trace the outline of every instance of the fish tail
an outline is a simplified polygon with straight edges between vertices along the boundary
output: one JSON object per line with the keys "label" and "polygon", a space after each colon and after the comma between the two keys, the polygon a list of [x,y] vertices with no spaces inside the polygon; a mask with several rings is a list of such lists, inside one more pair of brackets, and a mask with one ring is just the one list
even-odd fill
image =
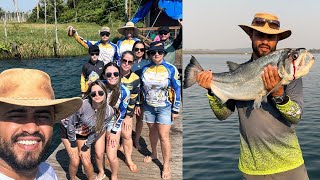
{"label": "fish tail", "polygon": [[199,72],[203,71],[203,69],[194,56],[191,56],[190,62],[189,63],[186,67],[184,73],[184,79],[183,88],[185,89],[192,86],[192,85],[196,83],[196,79]]}

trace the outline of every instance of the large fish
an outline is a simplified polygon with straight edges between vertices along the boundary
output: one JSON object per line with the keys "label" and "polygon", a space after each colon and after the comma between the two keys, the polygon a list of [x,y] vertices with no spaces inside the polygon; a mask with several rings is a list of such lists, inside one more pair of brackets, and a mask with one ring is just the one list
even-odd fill
{"label": "large fish", "polygon": [[[314,63],[314,56],[303,48],[293,49],[285,48],[287,49],[281,49],[273,52],[256,60],[245,63],[240,65],[232,62],[227,62],[230,70],[229,72],[213,73],[213,77],[211,83],[211,90],[224,104],[228,99],[241,100],[254,100],[254,108],[260,107],[261,101],[266,99],[266,96],[282,85],[289,84],[292,80],[297,79],[307,74]],[[277,66],[279,75],[282,79],[278,85],[274,89],[269,92],[265,89],[262,78],[263,68],[269,65]],[[196,83],[196,78],[199,72],[204,70],[193,56],[192,57],[184,72],[184,83],[183,88],[187,88]]]}

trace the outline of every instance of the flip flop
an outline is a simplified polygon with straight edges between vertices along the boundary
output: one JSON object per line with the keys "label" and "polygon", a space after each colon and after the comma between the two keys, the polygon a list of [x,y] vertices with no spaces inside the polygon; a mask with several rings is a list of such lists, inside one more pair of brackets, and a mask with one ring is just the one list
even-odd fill
{"label": "flip flop", "polygon": [[170,172],[166,172],[162,171],[162,177],[160,178],[164,179],[168,180],[166,179],[171,179],[171,172],[169,171]]}
{"label": "flip flop", "polygon": [[127,164],[128,168],[129,166],[130,171],[135,173],[136,172],[138,171],[137,165],[135,164]]}
{"label": "flip flop", "polygon": [[96,180],[102,180],[106,177],[105,173],[102,178],[99,179],[97,176],[95,179]]}

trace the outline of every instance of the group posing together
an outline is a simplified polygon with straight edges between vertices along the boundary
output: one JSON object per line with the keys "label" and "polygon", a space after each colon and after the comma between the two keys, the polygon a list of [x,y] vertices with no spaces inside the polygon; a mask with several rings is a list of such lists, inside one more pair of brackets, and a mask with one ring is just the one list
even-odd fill
{"label": "group posing together", "polygon": [[[173,122],[179,115],[181,95],[179,73],[177,69],[173,64],[175,57],[171,55],[181,42],[181,36],[174,41],[169,40],[170,34],[168,27],[160,27],[158,31],[160,41],[151,42],[147,51],[145,43],[134,37],[138,35],[139,31],[132,22],[128,22],[125,26],[117,30],[126,37],[118,41],[117,45],[109,41],[110,28],[106,27],[101,28],[100,33],[101,40],[96,42],[85,40],[77,34],[73,27],[69,27],[68,34],[73,36],[78,42],[89,49],[90,60],[83,65],[81,77],[81,88],[83,103],[80,109],[71,116],[61,120],[60,135],[63,143],[70,157],[69,170],[70,179],[75,179],[80,161],[81,161],[88,179],[105,179],[104,165],[105,163],[104,156],[105,151],[112,172],[111,180],[117,179],[119,166],[117,150],[123,151],[125,157],[125,161],[131,172],[138,172],[138,167],[131,159],[133,145],[140,150],[141,146],[139,142],[144,120],[149,128],[149,135],[152,151],[151,155],[144,158],[144,162],[150,162],[157,158],[157,145],[159,138],[163,157],[163,166],[162,179],[171,179],[171,174],[169,162],[171,149],[169,135],[170,129]],[[94,144],[96,166],[100,172],[95,176],[91,159],[91,148]],[[133,144],[132,136],[133,116],[136,115],[136,138]],[[167,56],[172,59],[167,62]],[[123,140],[120,146],[120,136]],[[147,54],[150,59],[145,59]]]}

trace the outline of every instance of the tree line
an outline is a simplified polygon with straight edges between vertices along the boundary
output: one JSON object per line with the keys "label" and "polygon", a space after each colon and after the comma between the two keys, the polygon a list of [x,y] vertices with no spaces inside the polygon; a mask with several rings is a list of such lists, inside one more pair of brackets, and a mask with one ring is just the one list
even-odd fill
{"label": "tree line", "polygon": [[[80,22],[94,22],[100,25],[107,24],[115,20],[127,21],[127,17],[125,13],[125,0],[93,0],[95,1],[87,0],[56,0],[57,6],[57,19],[59,23]],[[44,22],[45,16],[45,3],[46,5],[47,23],[54,23],[54,0],[40,0],[38,6],[34,7],[27,21],[30,22]],[[131,6],[132,12],[136,11],[139,5],[139,1],[132,1]]]}

